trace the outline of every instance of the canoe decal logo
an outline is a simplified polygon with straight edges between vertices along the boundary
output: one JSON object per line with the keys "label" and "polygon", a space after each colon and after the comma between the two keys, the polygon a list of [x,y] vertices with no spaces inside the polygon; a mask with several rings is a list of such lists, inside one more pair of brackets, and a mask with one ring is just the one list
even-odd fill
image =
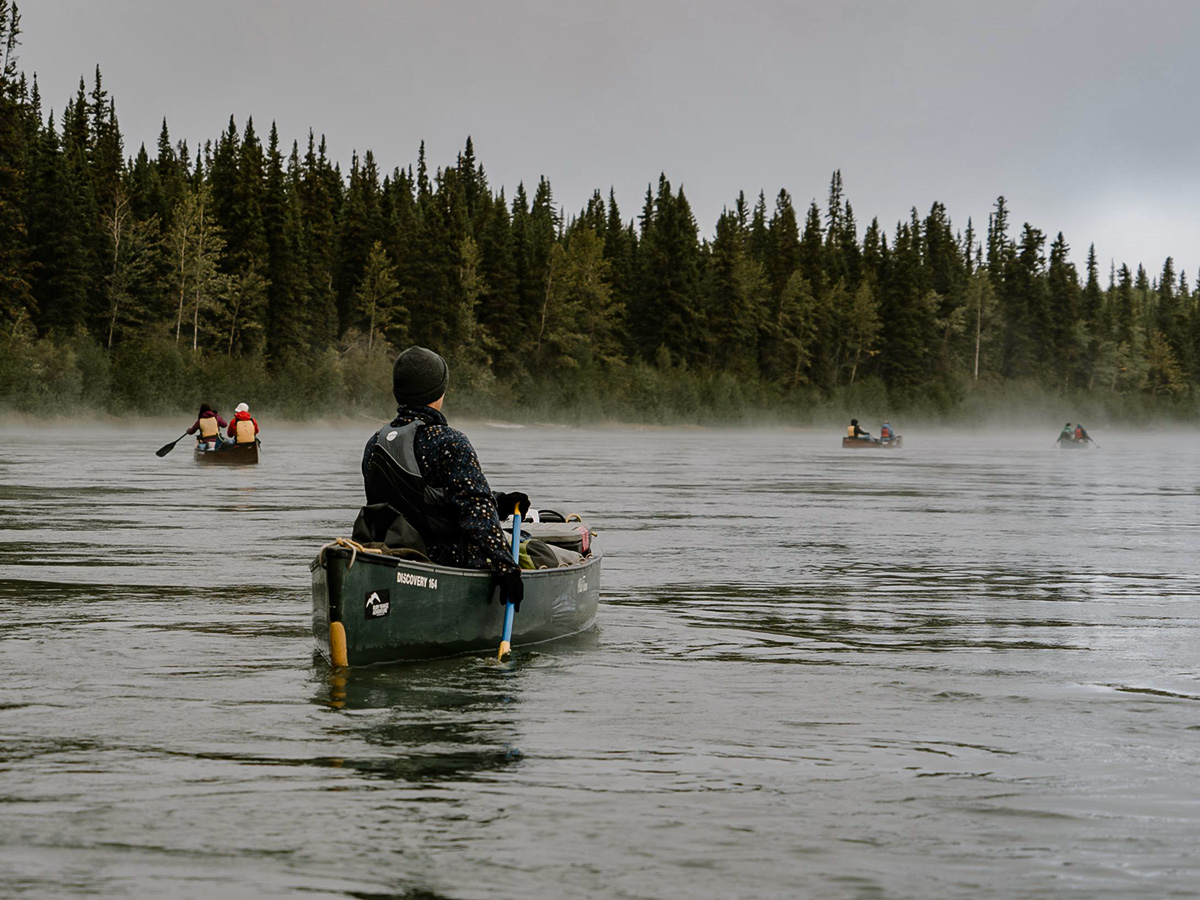
{"label": "canoe decal logo", "polygon": [[390,611],[390,593],[388,589],[380,589],[369,592],[366,597],[365,606],[365,618],[372,619],[387,617]]}

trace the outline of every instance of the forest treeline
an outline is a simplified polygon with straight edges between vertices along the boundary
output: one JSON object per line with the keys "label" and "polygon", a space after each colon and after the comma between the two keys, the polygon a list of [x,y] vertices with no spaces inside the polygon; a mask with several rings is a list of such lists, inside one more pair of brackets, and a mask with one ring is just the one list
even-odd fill
{"label": "forest treeline", "polygon": [[984,230],[956,228],[941,202],[886,229],[875,218],[861,229],[837,171],[824,203],[797,207],[788,191],[732,198],[710,235],[702,235],[683,190],[660,175],[631,216],[598,190],[578,213],[563,213],[546,178],[508,193],[491,185],[469,138],[453,163],[430,169],[422,143],[415,164],[383,171],[372,151],[353,155],[347,172],[329,157],[323,137],[285,144],[272,123],[264,138],[249,119],[196,146],[172,138],[165,120],[156,146],[128,153],[99,68],[57,114],[46,110],[36,82],[17,68],[19,18],[14,4],[0,0],[3,69],[0,96],[0,402],[9,409],[175,410],[203,399],[243,399],[296,414],[387,405],[394,350],[415,342],[442,352],[452,362],[452,390],[479,409],[597,409],[611,415],[704,419],[772,409],[969,410],[979,397],[1035,394],[1117,411],[1195,412],[1200,373],[1200,295],[1168,257],[1153,278],[1141,266],[1099,266],[1093,247],[1082,273],[1071,262],[1065,236],[1013,224],[1004,197],[997,199]]}

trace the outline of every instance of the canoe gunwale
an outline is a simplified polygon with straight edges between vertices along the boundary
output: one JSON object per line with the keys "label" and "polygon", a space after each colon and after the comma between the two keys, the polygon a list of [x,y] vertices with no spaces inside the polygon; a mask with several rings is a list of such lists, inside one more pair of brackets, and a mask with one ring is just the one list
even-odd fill
{"label": "canoe gunwale", "polygon": [[[399,557],[367,550],[354,551],[341,546],[330,545],[323,548],[310,563],[310,572],[325,565],[325,559],[332,556],[357,557],[352,566],[359,560],[368,561],[372,563],[389,565],[394,568],[405,567],[415,567],[427,573],[473,579],[492,579],[494,573],[490,570],[466,569]],[[540,569],[522,569],[522,578],[535,578],[560,574],[566,571],[579,571],[588,567],[603,556],[598,550],[574,565]]]}

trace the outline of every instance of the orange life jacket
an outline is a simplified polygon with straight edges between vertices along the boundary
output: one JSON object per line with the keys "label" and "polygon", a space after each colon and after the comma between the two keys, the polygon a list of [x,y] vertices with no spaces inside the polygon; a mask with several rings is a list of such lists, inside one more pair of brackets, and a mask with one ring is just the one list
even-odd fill
{"label": "orange life jacket", "polygon": [[199,419],[200,436],[202,440],[206,440],[215,439],[219,434],[219,426],[215,416],[206,416]]}
{"label": "orange life jacket", "polygon": [[851,438],[856,437],[856,431],[855,426],[852,425],[847,427],[847,436]]}
{"label": "orange life jacket", "polygon": [[238,419],[236,425],[236,440],[237,444],[252,443],[256,440],[256,425],[253,419]]}

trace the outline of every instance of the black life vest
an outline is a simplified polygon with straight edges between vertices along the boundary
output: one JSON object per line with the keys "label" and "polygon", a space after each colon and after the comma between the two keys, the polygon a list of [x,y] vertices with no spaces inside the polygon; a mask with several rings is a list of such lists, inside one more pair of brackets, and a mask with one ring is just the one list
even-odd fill
{"label": "black life vest", "polygon": [[385,502],[393,505],[419,533],[426,542],[458,536],[457,515],[446,500],[446,489],[429,485],[421,474],[415,451],[415,439],[418,432],[426,423],[415,420],[403,426],[387,425],[378,431],[376,441],[368,460],[367,498],[369,503]]}

